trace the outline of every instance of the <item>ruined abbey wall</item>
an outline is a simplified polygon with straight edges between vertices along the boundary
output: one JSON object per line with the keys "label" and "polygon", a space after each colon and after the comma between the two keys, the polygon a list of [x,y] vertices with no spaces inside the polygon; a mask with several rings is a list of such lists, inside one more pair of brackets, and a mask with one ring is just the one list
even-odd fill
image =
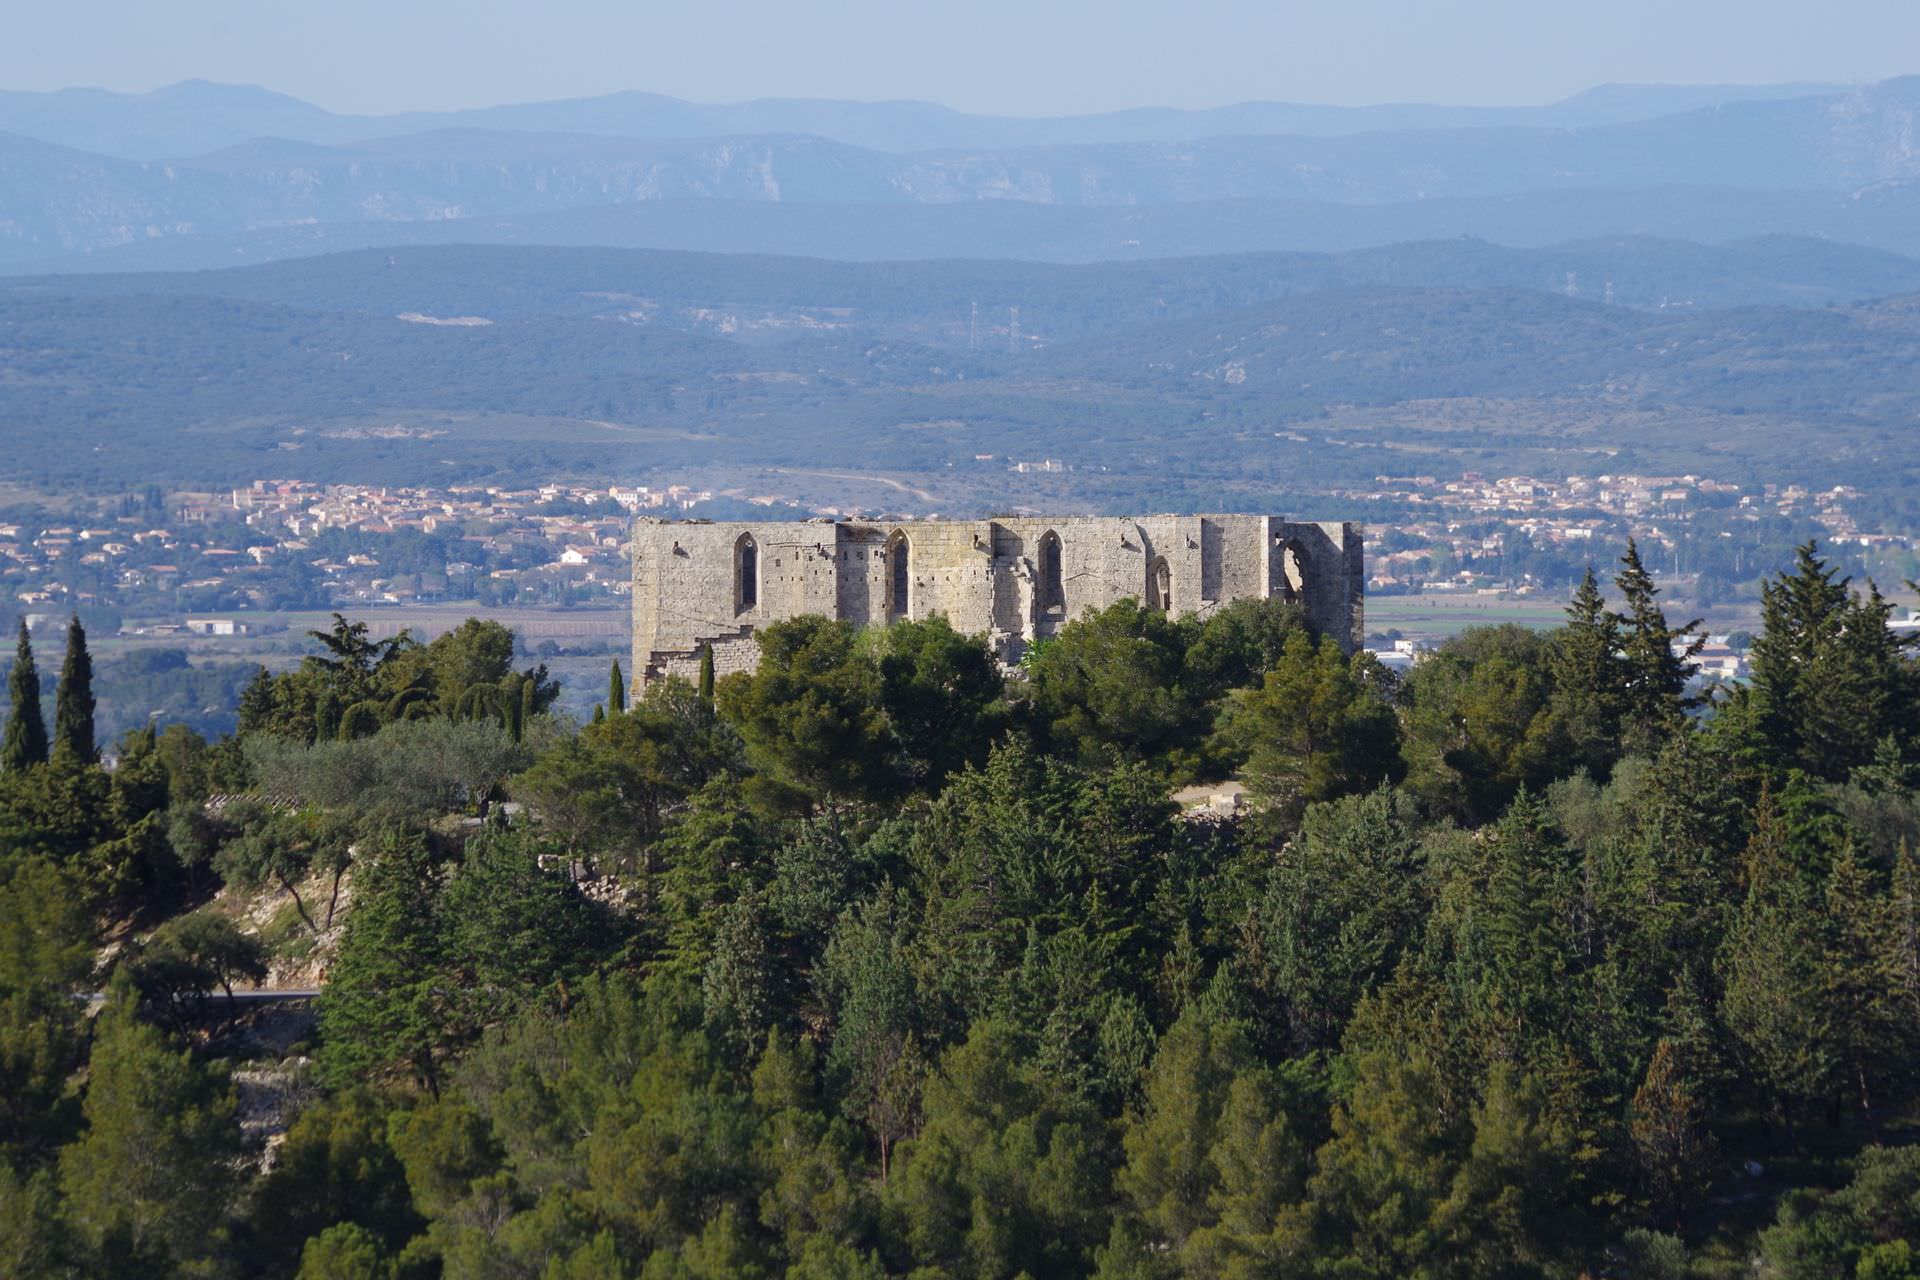
{"label": "ruined abbey wall", "polygon": [[1071,617],[1130,597],[1175,614],[1206,614],[1232,599],[1274,597],[1300,600],[1316,628],[1352,649],[1362,642],[1364,565],[1360,525],[1290,522],[1264,516],[1224,515],[907,522],[888,526],[835,521],[723,523],[639,520],[632,543],[635,687],[669,674],[696,676],[701,646],[712,646],[717,675],[753,667],[757,654],[753,630],[771,621],[813,613],[869,625],[942,614],[963,633],[984,635],[1000,660],[1013,664],[1031,641],[1051,635]]}

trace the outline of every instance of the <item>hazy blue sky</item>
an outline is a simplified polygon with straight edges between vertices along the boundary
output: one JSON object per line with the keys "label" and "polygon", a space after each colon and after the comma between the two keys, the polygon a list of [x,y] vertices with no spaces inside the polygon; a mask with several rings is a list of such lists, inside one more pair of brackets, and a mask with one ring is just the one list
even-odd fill
{"label": "hazy blue sky", "polygon": [[1915,0],[1179,0],[1151,4],[1114,0],[675,0],[9,0],[0,50],[0,89],[41,89],[80,84],[137,91],[189,77],[264,84],[342,111],[469,106],[638,88],[706,101],[772,96],[928,99],[976,111],[1047,115],[1149,104],[1200,106],[1257,98],[1338,103],[1397,101],[1500,104],[1546,102],[1603,81],[1732,82],[1875,79],[1920,70],[1920,3]]}

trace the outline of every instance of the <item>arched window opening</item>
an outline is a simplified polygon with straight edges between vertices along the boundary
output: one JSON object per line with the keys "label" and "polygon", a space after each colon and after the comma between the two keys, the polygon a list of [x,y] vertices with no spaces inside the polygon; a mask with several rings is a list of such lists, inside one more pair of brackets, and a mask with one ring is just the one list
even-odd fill
{"label": "arched window opening", "polygon": [[908,617],[910,613],[911,595],[911,553],[909,540],[903,532],[897,531],[890,537],[887,546],[887,568],[888,572],[887,615],[889,621]]}
{"label": "arched window opening", "polygon": [[1055,532],[1050,530],[1041,537],[1038,548],[1037,565],[1036,605],[1041,612],[1064,612],[1065,598],[1062,567],[1062,542]]}
{"label": "arched window opening", "polygon": [[1157,557],[1149,568],[1147,598],[1148,607],[1163,612],[1169,612],[1172,607],[1171,573],[1169,564],[1164,557]]}
{"label": "arched window opening", "polygon": [[1306,559],[1304,550],[1298,540],[1276,537],[1276,542],[1270,592],[1290,601],[1302,599],[1306,588]]}
{"label": "arched window opening", "polygon": [[744,534],[736,541],[734,573],[736,604],[736,612],[745,612],[758,606],[760,595],[760,570],[758,545],[750,534]]}

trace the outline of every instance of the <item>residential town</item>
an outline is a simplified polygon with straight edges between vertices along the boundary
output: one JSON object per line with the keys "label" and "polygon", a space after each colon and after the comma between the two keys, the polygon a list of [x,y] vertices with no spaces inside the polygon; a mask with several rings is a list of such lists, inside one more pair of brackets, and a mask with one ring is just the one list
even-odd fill
{"label": "residential town", "polygon": [[[519,489],[498,486],[392,487],[262,479],[226,492],[149,492],[70,520],[16,515],[0,520],[0,585],[29,618],[81,610],[112,615],[132,635],[245,635],[248,611],[389,606],[472,600],[488,606],[565,607],[615,603],[628,593],[627,529],[635,513],[675,515],[713,511],[714,491],[684,484],[603,487],[557,483]],[[1796,538],[1815,535],[1844,563],[1896,584],[1914,572],[1914,538],[1866,529],[1854,513],[1859,491],[1767,485],[1755,492],[1702,476],[1489,477],[1470,472],[1455,481],[1422,475],[1377,477],[1374,487],[1328,493],[1328,501],[1370,512],[1369,594],[1471,593],[1556,598],[1590,562],[1604,570],[1630,534],[1656,571],[1710,600],[1736,589]],[[777,494],[719,495],[734,513],[847,514]],[[1717,645],[1706,664],[1735,676],[1737,656]]]}
{"label": "residential town", "polygon": [[1489,478],[1469,471],[1456,481],[1429,476],[1378,476],[1374,488],[1340,490],[1333,497],[1406,513],[1376,538],[1369,548],[1370,592],[1471,590],[1495,586],[1522,593],[1561,586],[1587,562],[1605,564],[1615,553],[1607,545],[1633,535],[1650,564],[1679,579],[1710,573],[1738,582],[1772,561],[1747,557],[1746,548],[1769,542],[1785,527],[1819,539],[1833,554],[1850,563],[1892,565],[1891,581],[1910,571],[1917,541],[1911,535],[1864,531],[1851,509],[1863,495],[1849,486],[1814,492],[1800,485],[1765,485],[1756,492],[1701,476],[1580,475],[1557,480],[1523,476]]}
{"label": "residential town", "polygon": [[621,596],[628,588],[624,542],[634,512],[679,513],[713,496],[678,484],[660,489],[550,484],[522,490],[497,487],[399,488],[263,480],[223,493],[150,493],[110,516],[73,521],[13,519],[0,525],[0,579],[19,606],[50,613],[91,606],[135,616],[187,612],[180,631],[229,635],[246,624],[191,615],[253,609],[398,604],[445,599],[479,599],[490,603],[570,604]]}

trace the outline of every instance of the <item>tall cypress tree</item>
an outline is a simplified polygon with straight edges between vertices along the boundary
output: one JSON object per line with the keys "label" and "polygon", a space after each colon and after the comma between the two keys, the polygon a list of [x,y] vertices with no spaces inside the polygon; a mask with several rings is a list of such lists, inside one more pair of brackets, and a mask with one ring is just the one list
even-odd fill
{"label": "tall cypress tree", "polygon": [[48,758],[48,737],[40,701],[40,685],[27,626],[24,617],[20,624],[15,660],[9,678],[9,694],[12,710],[0,748],[0,767],[17,772]]}
{"label": "tall cypress tree", "polygon": [[76,614],[72,616],[67,634],[67,648],[57,691],[53,746],[54,752],[64,752],[73,759],[83,763],[92,763],[96,759],[95,726],[94,720],[96,701],[92,693],[92,665],[83,627]]}
{"label": "tall cypress tree", "polygon": [[[522,676],[518,692],[520,703],[515,722],[516,726],[515,741],[520,740],[520,735],[524,733],[526,725],[537,713],[539,686],[539,679],[530,673]],[[544,665],[539,669],[544,673]]]}
{"label": "tall cypress tree", "polygon": [[619,662],[616,658],[612,665],[610,676],[609,693],[607,707],[610,714],[624,713],[627,708],[627,697],[626,682]]}
{"label": "tall cypress tree", "polygon": [[525,685],[530,682],[525,675],[510,674],[502,680],[501,713],[505,727],[511,740],[517,743],[523,741],[526,709]]}
{"label": "tall cypress tree", "polygon": [[715,688],[715,671],[713,651],[711,645],[702,645],[700,652],[700,661],[698,677],[698,695],[702,703],[709,708],[713,707]]}

